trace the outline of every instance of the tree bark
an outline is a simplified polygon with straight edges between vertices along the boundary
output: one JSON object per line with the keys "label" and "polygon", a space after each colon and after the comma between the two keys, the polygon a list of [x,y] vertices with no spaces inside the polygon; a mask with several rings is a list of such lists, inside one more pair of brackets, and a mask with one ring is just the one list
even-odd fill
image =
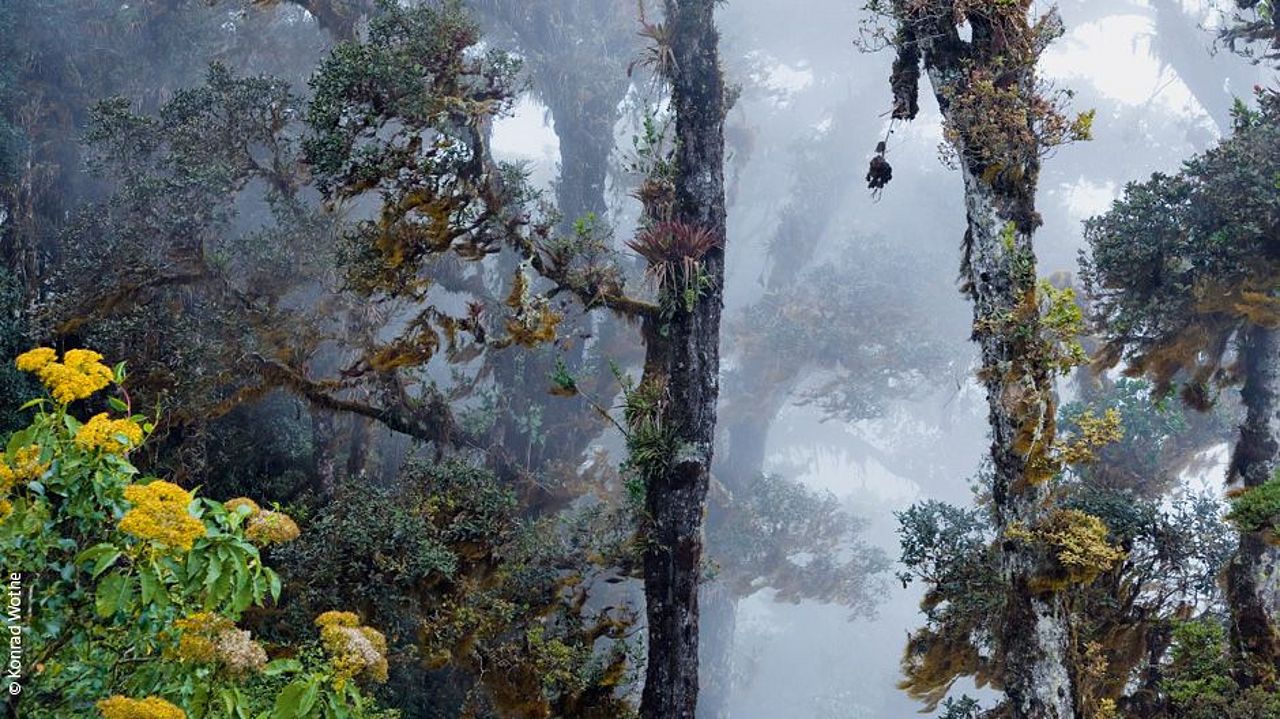
{"label": "tree bark", "polygon": [[700,655],[701,669],[701,690],[697,712],[698,719],[728,719],[731,699],[734,687],[733,676],[733,651],[737,622],[738,598],[724,582],[708,582],[703,588],[701,595],[702,622]]}
{"label": "tree bark", "polygon": [[[649,646],[640,716],[644,719],[694,719],[698,693],[698,590],[702,567],[703,522],[713,449],[719,374],[719,332],[723,298],[725,219],[723,164],[724,87],[718,55],[718,33],[714,24],[714,0],[665,0],[665,10],[673,60],[670,75],[676,123],[676,200],[673,220],[710,232],[720,242],[699,260],[706,284],[691,309],[680,306],[678,296],[670,316],[649,316],[642,327],[646,342],[644,381],[665,384],[668,398],[661,410],[661,424],[674,433],[676,450],[663,469],[650,475],[646,490],[647,525],[644,547],[644,574]],[[679,288],[668,287],[667,293],[679,293]]]}
{"label": "tree bark", "polygon": [[562,232],[568,233],[576,221],[588,215],[594,215],[603,221],[607,211],[605,192],[609,156],[614,146],[614,127],[619,116],[618,106],[627,89],[625,85],[598,82],[577,84],[588,95],[568,101],[567,92],[547,93],[552,100],[550,109],[560,143],[560,175],[556,187],[558,207],[563,216]]}
{"label": "tree bark", "polygon": [[[981,348],[981,375],[987,392],[992,439],[993,497],[997,536],[1003,538],[1015,526],[1031,527],[1038,523],[1048,496],[1047,484],[1027,481],[1027,461],[1032,446],[1043,447],[1052,440],[1055,404],[1051,377],[1043,366],[1030,357],[1028,343],[1007,333],[981,329],[1019,312],[1019,304],[1036,291],[1031,227],[1013,221],[1030,213],[1030,196],[1004,197],[967,167],[963,167],[968,227],[966,238],[967,259],[965,273],[974,305],[975,336]],[[1061,593],[1041,594],[1031,586],[1041,561],[1023,543],[1001,538],[1001,573],[1007,587],[1005,612],[1000,621],[1004,689],[1015,719],[1074,719],[1072,683],[1068,668],[1070,641],[1066,610]],[[1017,263],[1031,261],[1031,269],[1017,267]],[[1012,244],[1007,242],[1009,228],[1014,228]]]}
{"label": "tree bark", "polygon": [[[1231,640],[1238,663],[1239,679],[1242,686],[1269,686],[1280,680],[1280,549],[1260,532],[1242,532],[1238,549],[1225,571],[1225,588],[1231,614]],[[1244,383],[1241,394],[1246,414],[1234,452],[1227,483],[1247,490],[1261,485],[1274,477],[1280,468],[1280,330],[1253,325],[1246,331],[1243,340]]]}
{"label": "tree bark", "polygon": [[1007,33],[1020,33],[1024,42],[1038,42],[1049,34],[1032,32],[1024,16],[1001,29],[971,14],[972,41],[960,37],[949,2],[917,11],[899,8],[902,25],[898,51],[909,67],[894,67],[895,118],[914,118],[915,57],[921,57],[940,108],[951,129],[963,179],[967,219],[961,277],[974,309],[973,337],[981,349],[980,377],[987,392],[991,433],[992,501],[1002,577],[1007,590],[1004,614],[992,628],[997,637],[1002,667],[1001,681],[1012,719],[1075,719],[1075,694],[1069,669],[1070,635],[1066,605],[1060,592],[1046,592],[1035,586],[1043,560],[1028,543],[1010,539],[1008,529],[1034,527],[1044,515],[1049,498],[1048,483],[1028,472],[1032,458],[1046,453],[1054,438],[1056,401],[1050,367],[1043,357],[1033,236],[1041,221],[1034,206],[1042,149],[1030,123],[1024,140],[1000,138],[1014,146],[993,160],[981,134],[970,137],[972,119],[956,115],[951,101],[975,90],[969,84],[977,69],[1001,76],[1002,86],[1014,88],[1029,108],[1037,96],[1033,59],[1025,65],[1003,66],[1002,49]]}

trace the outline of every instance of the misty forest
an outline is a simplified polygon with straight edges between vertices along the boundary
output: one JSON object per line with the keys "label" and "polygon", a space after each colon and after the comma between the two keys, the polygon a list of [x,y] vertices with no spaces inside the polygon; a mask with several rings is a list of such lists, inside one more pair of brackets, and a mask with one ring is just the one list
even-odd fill
{"label": "misty forest", "polygon": [[1240,719],[1280,719],[1280,10],[1272,0],[717,0],[0,0],[0,539],[6,716],[28,719]]}

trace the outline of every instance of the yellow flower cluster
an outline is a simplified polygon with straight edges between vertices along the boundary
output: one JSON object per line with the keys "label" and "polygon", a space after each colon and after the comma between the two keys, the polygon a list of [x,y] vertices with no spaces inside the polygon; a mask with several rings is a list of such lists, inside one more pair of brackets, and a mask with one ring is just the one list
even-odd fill
{"label": "yellow flower cluster", "polygon": [[0,522],[8,518],[13,509],[12,503],[1,495],[6,495],[18,484],[40,479],[50,468],[50,462],[41,462],[41,447],[33,444],[18,449],[10,456],[0,451]]}
{"label": "yellow flower cluster", "polygon": [[251,516],[246,527],[246,537],[252,542],[259,545],[264,545],[284,543],[294,540],[300,535],[300,531],[295,521],[285,513],[276,511],[261,511]]}
{"label": "yellow flower cluster", "polygon": [[122,454],[141,444],[143,437],[142,428],[131,419],[112,419],[105,413],[98,413],[79,428],[74,437],[74,442],[79,446],[89,451],[100,450],[113,454]]}
{"label": "yellow flower cluster", "polygon": [[191,494],[176,485],[165,481],[155,481],[146,485],[128,485],[124,491],[125,499],[136,505],[124,515],[119,524],[119,530],[142,539],[153,541],[173,549],[189,550],[195,539],[205,535],[205,528],[202,522],[188,512],[188,506],[192,500]]}
{"label": "yellow flower cluster", "polygon": [[351,612],[327,611],[316,618],[315,624],[321,628],[321,642],[331,659],[335,674],[335,683],[340,687],[349,679],[359,676],[378,682],[387,681],[388,664],[386,659],[387,645],[384,635],[371,627],[361,625],[358,616]]}
{"label": "yellow flower cluster", "polygon": [[116,695],[108,699],[100,700],[95,704],[104,719],[186,719],[186,714],[182,709],[159,697],[151,696],[139,700]]}
{"label": "yellow flower cluster", "polygon": [[264,510],[253,500],[245,497],[238,497],[227,501],[223,506],[228,512],[237,513],[243,508],[248,511],[241,513],[248,517],[245,534],[250,541],[261,546],[284,543],[294,540],[301,534],[295,521],[284,512]]}
{"label": "yellow flower cluster", "polygon": [[40,462],[40,445],[29,444],[10,455],[0,451],[0,522],[4,522],[13,512],[13,503],[3,497],[21,482],[28,482],[42,477],[49,469],[49,462]]}
{"label": "yellow flower cluster", "polygon": [[39,479],[51,467],[49,462],[40,462],[41,448],[37,445],[32,444],[18,449],[10,456],[0,451],[0,492],[6,492],[19,483]]}
{"label": "yellow flower cluster", "polygon": [[242,507],[248,508],[248,515],[252,515],[262,510],[254,500],[244,497],[236,497],[224,503],[224,507],[228,512],[235,513]]}
{"label": "yellow flower cluster", "polygon": [[323,628],[331,626],[341,626],[354,627],[359,626],[360,620],[357,614],[351,612],[332,610],[320,614],[314,621],[315,625]]}
{"label": "yellow flower cluster", "polygon": [[200,662],[210,662],[216,659],[217,652],[212,638],[222,631],[235,628],[231,620],[211,612],[200,612],[175,621],[173,625],[182,631],[177,652],[179,658],[189,661]]}
{"label": "yellow flower cluster", "polygon": [[261,670],[267,662],[266,652],[252,637],[250,632],[238,629],[231,620],[210,612],[201,612],[175,622],[175,626],[183,631],[177,652],[180,659],[204,663],[219,662],[233,674],[240,675]]}
{"label": "yellow flower cluster", "polygon": [[21,354],[15,359],[18,370],[34,373],[49,390],[54,399],[62,404],[85,398],[106,387],[115,379],[110,367],[102,364],[102,355],[89,350],[73,349],[64,353],[62,362],[58,362],[56,353],[52,348],[40,347]]}

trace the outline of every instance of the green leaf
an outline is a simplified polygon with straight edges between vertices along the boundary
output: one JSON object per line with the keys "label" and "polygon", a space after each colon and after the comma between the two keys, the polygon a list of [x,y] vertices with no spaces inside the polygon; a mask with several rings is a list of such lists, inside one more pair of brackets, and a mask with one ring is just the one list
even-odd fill
{"label": "green leaf", "polygon": [[107,543],[99,543],[81,552],[76,558],[76,564],[93,561],[94,566],[91,572],[91,577],[96,578],[112,565],[121,554],[121,550],[113,544]]}
{"label": "green leaf", "polygon": [[300,716],[308,716],[308,714],[314,706],[319,697],[320,687],[320,681],[312,677],[305,691],[300,698],[298,710]]}
{"label": "green leaf", "polygon": [[347,709],[341,695],[335,693],[328,696],[326,716],[330,719],[348,719],[350,713]]}
{"label": "green leaf", "polygon": [[125,581],[121,587],[117,602],[117,608],[122,611],[129,609],[133,601],[133,596],[135,583],[132,577],[125,577]]}
{"label": "green leaf", "polygon": [[242,611],[252,603],[252,587],[247,572],[242,570],[237,573],[236,584],[233,597],[233,602],[237,612]]}
{"label": "green leaf", "polygon": [[232,689],[224,686],[220,691],[220,696],[225,711],[228,716],[234,716],[236,708],[236,698]]}
{"label": "green leaf", "polygon": [[95,578],[97,577],[114,564],[121,554],[118,549],[112,548],[114,551],[104,554],[98,558],[90,575]]}
{"label": "green leaf", "polygon": [[261,672],[263,676],[275,676],[290,673],[295,673],[302,670],[302,665],[300,661],[296,659],[277,659],[268,663]]}
{"label": "green leaf", "polygon": [[125,402],[117,397],[113,396],[108,398],[108,403],[111,408],[119,412],[127,412],[129,408]]}
{"label": "green leaf", "polygon": [[298,679],[286,686],[278,695],[275,704],[273,719],[293,719],[300,716],[304,716],[300,709],[301,699],[309,687],[309,682],[304,679]]}
{"label": "green leaf", "polygon": [[208,567],[203,582],[207,588],[212,589],[223,573],[223,569],[222,562],[216,557],[209,557]]}
{"label": "green leaf", "polygon": [[122,589],[126,584],[124,576],[118,573],[112,573],[99,583],[95,595],[95,609],[99,617],[107,618],[115,614],[120,605]]}
{"label": "green leaf", "polygon": [[141,597],[144,604],[158,603],[159,596],[165,594],[164,589],[153,569],[149,567],[143,567],[139,572],[139,577],[141,592]]}

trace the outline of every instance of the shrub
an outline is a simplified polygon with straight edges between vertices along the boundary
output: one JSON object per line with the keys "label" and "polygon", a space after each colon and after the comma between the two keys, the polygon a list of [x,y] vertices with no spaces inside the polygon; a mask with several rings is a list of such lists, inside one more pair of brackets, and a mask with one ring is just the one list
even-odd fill
{"label": "shrub", "polygon": [[298,657],[268,662],[268,651],[250,633],[235,626],[246,609],[277,599],[281,587],[279,577],[263,563],[258,545],[293,539],[298,527],[283,513],[260,510],[250,499],[221,504],[163,480],[143,475],[129,460],[154,427],[145,416],[133,413],[124,390],[106,400],[108,409],[83,422],[71,407],[124,380],[124,366],[108,367],[96,352],[72,349],[60,356],[50,348],[37,348],[17,357],[17,367],[38,377],[48,394],[21,407],[35,412],[28,426],[9,435],[0,456],[0,545],[6,547],[6,570],[25,598],[20,706],[32,716],[124,718],[128,717],[269,719],[367,717],[374,713],[341,663],[351,661],[345,653],[327,657],[312,647],[271,648]]}

